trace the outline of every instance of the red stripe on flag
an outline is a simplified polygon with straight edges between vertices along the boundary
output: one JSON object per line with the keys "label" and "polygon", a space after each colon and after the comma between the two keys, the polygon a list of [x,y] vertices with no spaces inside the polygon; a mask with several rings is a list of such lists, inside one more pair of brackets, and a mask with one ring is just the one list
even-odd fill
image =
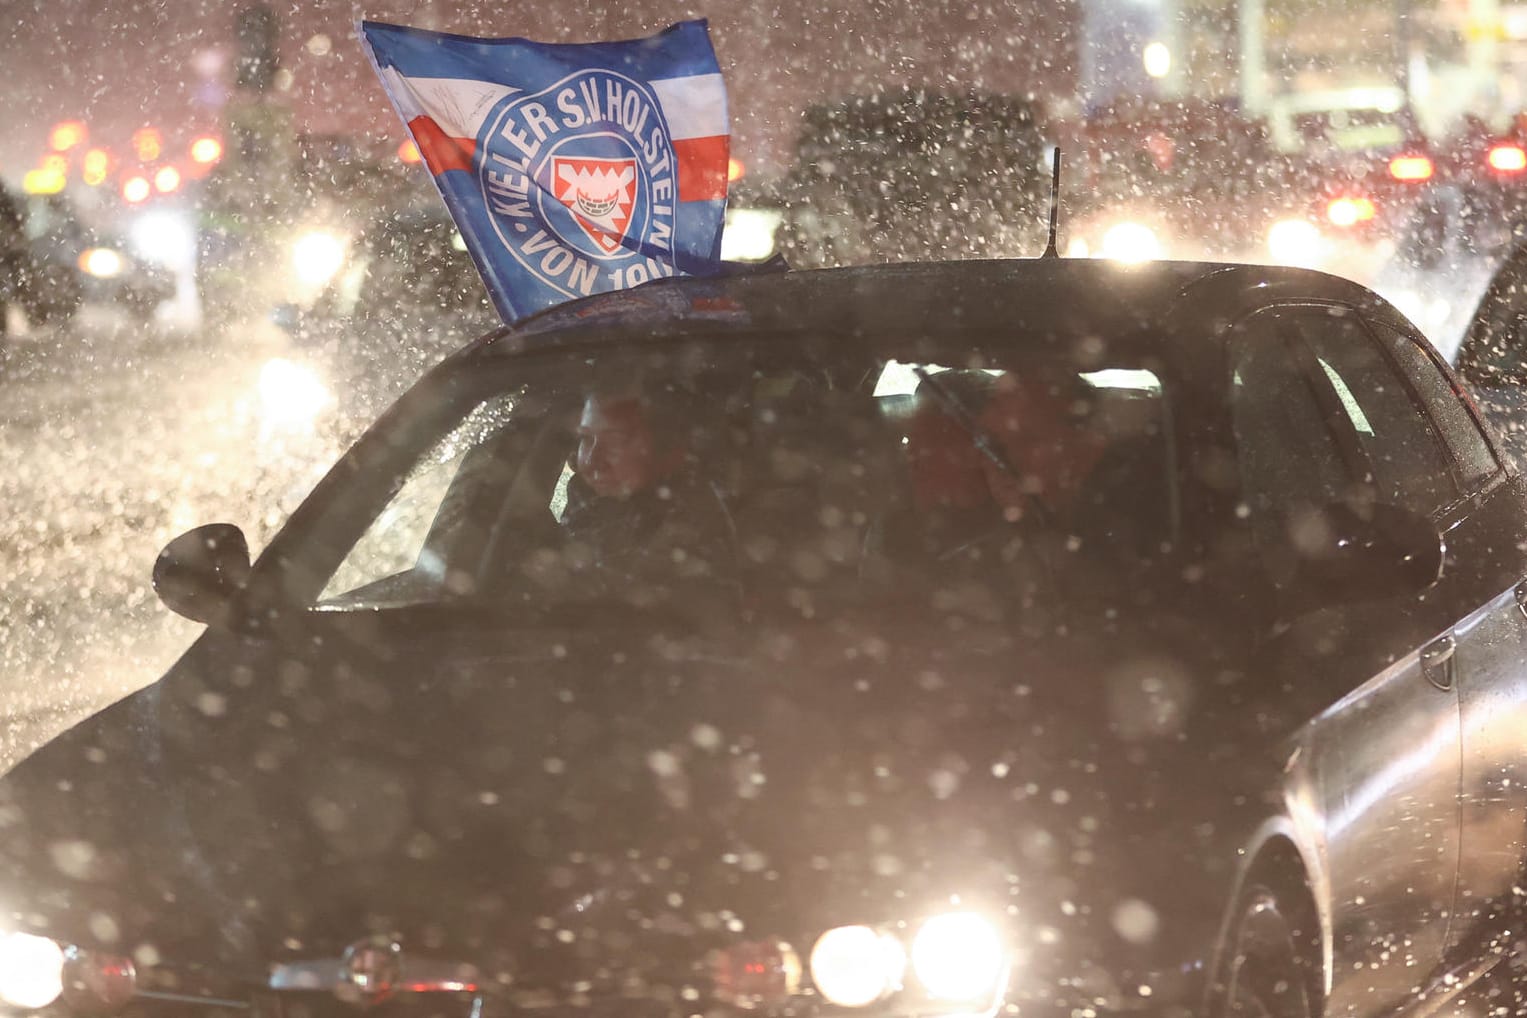
{"label": "red stripe on flag", "polygon": [[727,172],[729,156],[729,135],[672,140],[678,162],[678,188],[680,201],[704,201],[725,199],[727,194]]}
{"label": "red stripe on flag", "polygon": [[408,127],[431,174],[438,174],[451,170],[471,171],[476,140],[450,137],[430,117],[422,116],[409,121]]}

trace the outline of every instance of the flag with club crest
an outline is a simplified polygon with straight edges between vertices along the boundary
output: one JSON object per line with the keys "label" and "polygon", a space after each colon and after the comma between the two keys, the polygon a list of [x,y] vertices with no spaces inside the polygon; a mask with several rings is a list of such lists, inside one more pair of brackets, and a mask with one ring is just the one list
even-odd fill
{"label": "flag with club crest", "polygon": [[705,21],[687,21],[645,39],[593,44],[544,44],[516,38],[487,40],[372,22],[360,23],[360,36],[388,95],[423,157],[500,314],[510,323],[563,301],[677,275],[717,274],[728,180],[729,130],[726,91]]}

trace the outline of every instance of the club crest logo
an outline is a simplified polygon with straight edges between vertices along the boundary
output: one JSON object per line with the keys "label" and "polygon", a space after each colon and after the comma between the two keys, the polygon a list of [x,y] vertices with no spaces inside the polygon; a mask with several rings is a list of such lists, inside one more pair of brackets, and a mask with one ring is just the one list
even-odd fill
{"label": "club crest logo", "polygon": [[575,222],[606,255],[615,254],[622,246],[635,200],[636,160],[559,157],[552,159],[552,175],[558,200],[572,211]]}
{"label": "club crest logo", "polygon": [[574,73],[538,92],[508,95],[487,119],[479,139],[479,181],[494,233],[505,251],[540,282],[564,297],[578,297],[674,275],[675,214],[678,201],[676,160],[662,108],[650,86],[612,70],[590,69]]}

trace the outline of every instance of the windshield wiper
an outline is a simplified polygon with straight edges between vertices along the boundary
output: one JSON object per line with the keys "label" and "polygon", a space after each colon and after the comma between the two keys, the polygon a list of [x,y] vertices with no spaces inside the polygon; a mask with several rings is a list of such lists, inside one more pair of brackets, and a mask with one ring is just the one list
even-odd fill
{"label": "windshield wiper", "polygon": [[[986,458],[1017,483],[1020,491],[1024,492],[1025,477],[1007,456],[995,437],[961,399],[923,366],[917,365],[911,368],[919,380],[920,386],[926,385],[940,406],[952,420],[964,430],[971,439],[973,446]],[[1026,498],[1042,526],[1051,523],[1048,510],[1036,495],[1025,491]]]}

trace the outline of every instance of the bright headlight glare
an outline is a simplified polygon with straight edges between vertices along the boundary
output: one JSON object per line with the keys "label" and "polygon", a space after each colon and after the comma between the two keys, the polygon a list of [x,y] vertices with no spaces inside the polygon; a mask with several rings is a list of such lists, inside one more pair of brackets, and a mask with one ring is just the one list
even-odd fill
{"label": "bright headlight glare", "polygon": [[313,286],[321,286],[329,282],[339,271],[345,260],[345,242],[331,231],[313,230],[303,234],[295,241],[292,251],[293,266],[301,283]]}
{"label": "bright headlight glare", "polygon": [[315,419],[333,400],[333,394],[314,371],[306,366],[283,358],[272,358],[262,366],[258,381],[258,392],[263,424],[275,430],[302,430],[311,427]]}
{"label": "bright headlight glare", "polygon": [[722,240],[721,256],[724,261],[764,261],[773,255],[776,249],[776,233],[783,220],[783,215],[774,209],[727,209]]}
{"label": "bright headlight glare", "polygon": [[17,1008],[36,1010],[48,1006],[61,995],[63,987],[64,952],[58,944],[46,938],[24,933],[12,933],[0,936],[0,1001]]}
{"label": "bright headlight glare", "polygon": [[990,921],[975,913],[952,913],[927,920],[918,931],[912,943],[911,959],[913,971],[918,981],[931,997],[952,1001],[974,1001],[989,998],[997,992],[1007,965],[1006,949],[1000,933]]}
{"label": "bright headlight glare", "polygon": [[167,210],[157,210],[140,215],[129,228],[132,250],[141,260],[160,265],[189,268],[195,264],[197,243],[195,230],[189,220],[183,214]]}
{"label": "bright headlight glare", "polygon": [[1320,262],[1322,238],[1320,231],[1314,224],[1302,219],[1283,219],[1270,226],[1267,239],[1269,257],[1277,264],[1308,267]]}
{"label": "bright headlight glare", "polygon": [[109,248],[90,248],[80,254],[78,262],[81,269],[91,275],[100,278],[112,278],[120,274],[124,266],[123,259],[119,253]]}
{"label": "bright headlight glare", "polygon": [[907,955],[898,940],[866,926],[846,926],[829,930],[818,939],[812,950],[809,963],[812,980],[818,992],[830,1003],[843,1007],[863,1007],[875,1003],[899,988],[905,971]]}
{"label": "bright headlight glare", "polygon": [[1102,240],[1102,254],[1104,258],[1126,262],[1141,262],[1160,258],[1162,251],[1161,245],[1154,231],[1144,224],[1126,221],[1115,224],[1106,231]]}

